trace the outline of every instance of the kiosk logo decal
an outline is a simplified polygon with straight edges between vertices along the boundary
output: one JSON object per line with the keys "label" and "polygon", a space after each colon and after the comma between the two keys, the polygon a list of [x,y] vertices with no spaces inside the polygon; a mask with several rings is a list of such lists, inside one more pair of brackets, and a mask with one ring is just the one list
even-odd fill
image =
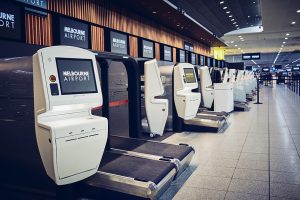
{"label": "kiosk logo decal", "polygon": [[89,73],[88,71],[63,71],[64,82],[77,82],[88,81],[90,80]]}
{"label": "kiosk logo decal", "polygon": [[85,42],[86,40],[86,31],[74,28],[68,27],[64,27],[64,37],[70,39],[72,39]]}
{"label": "kiosk logo decal", "polygon": [[125,49],[126,47],[126,41],[121,39],[115,38],[113,38],[112,43],[112,45],[113,47]]}
{"label": "kiosk logo decal", "polygon": [[15,15],[13,14],[8,13],[0,12],[0,27],[3,27],[9,29],[14,29],[15,21]]}

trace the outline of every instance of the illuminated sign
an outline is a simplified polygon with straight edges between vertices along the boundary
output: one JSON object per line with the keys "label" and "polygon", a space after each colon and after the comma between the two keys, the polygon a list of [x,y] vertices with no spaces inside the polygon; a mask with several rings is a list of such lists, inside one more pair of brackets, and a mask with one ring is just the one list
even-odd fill
{"label": "illuminated sign", "polygon": [[191,64],[194,64],[195,66],[196,62],[196,55],[193,53],[191,53]]}
{"label": "illuminated sign", "polygon": [[147,58],[154,58],[154,43],[150,41],[144,40],[142,40],[142,57]]}
{"label": "illuminated sign", "polygon": [[48,7],[48,1],[46,0],[16,0],[16,1],[26,4],[40,8],[47,9]]}
{"label": "illuminated sign", "polygon": [[120,33],[112,31],[110,33],[110,51],[116,53],[124,54],[128,54],[128,36],[125,34]]}
{"label": "illuminated sign", "polygon": [[260,58],[260,53],[251,53],[247,54],[242,54],[242,60],[259,60]]}
{"label": "illuminated sign", "polygon": [[184,63],[185,61],[185,51],[183,50],[179,50],[179,62]]}
{"label": "illuminated sign", "polygon": [[161,60],[167,61],[171,61],[173,60],[172,58],[173,54],[172,51],[172,47],[170,46],[165,45],[161,44],[160,47],[160,56]]}
{"label": "illuminated sign", "polygon": [[185,41],[184,44],[184,49],[188,51],[194,52],[194,48],[193,44],[190,43]]}
{"label": "illuminated sign", "polygon": [[67,45],[79,47],[84,48],[89,48],[89,25],[85,23],[80,22],[70,19],[62,17],[60,17],[59,20],[59,44],[63,45]]}
{"label": "illuminated sign", "polygon": [[16,40],[20,40],[22,39],[21,28],[21,11],[20,7],[9,2],[0,2],[0,38],[12,39]]}

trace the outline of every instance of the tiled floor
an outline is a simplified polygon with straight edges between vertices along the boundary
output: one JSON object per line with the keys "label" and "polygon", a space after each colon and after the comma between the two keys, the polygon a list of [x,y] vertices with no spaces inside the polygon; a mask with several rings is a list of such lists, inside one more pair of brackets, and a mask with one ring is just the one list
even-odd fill
{"label": "tiled floor", "polygon": [[210,199],[214,200],[219,199],[233,200],[238,199],[260,200],[269,199],[300,199],[300,98],[283,86],[278,86],[274,85],[274,87],[264,87],[261,91],[261,105],[251,104],[251,110],[248,112],[236,112],[232,113],[229,119],[230,126],[222,133],[181,133],[175,134],[163,141],[173,143],[187,143],[195,147],[196,153],[189,168],[177,179],[160,199],[173,199],[177,200],[186,199]]}

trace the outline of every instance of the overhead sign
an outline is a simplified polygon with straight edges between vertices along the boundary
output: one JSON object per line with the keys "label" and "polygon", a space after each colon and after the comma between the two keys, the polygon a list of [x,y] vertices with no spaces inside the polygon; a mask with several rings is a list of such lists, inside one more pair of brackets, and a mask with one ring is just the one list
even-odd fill
{"label": "overhead sign", "polygon": [[185,51],[180,49],[179,52],[179,62],[184,63],[185,61]]}
{"label": "overhead sign", "polygon": [[142,57],[147,58],[154,58],[154,43],[150,41],[144,40],[142,40]]}
{"label": "overhead sign", "polygon": [[242,60],[259,60],[260,58],[260,53],[250,53],[246,54],[242,54]]}
{"label": "overhead sign", "polygon": [[263,67],[262,70],[264,72],[270,72],[270,68],[268,67]]}
{"label": "overhead sign", "polygon": [[128,36],[126,34],[118,33],[120,32],[110,31],[110,51],[115,53],[126,54],[127,56],[128,52]]}
{"label": "overhead sign", "polygon": [[204,66],[204,56],[202,55],[200,55],[200,65],[203,66]]}
{"label": "overhead sign", "polygon": [[164,60],[168,61],[172,61],[172,48],[169,46],[165,46],[164,44],[163,49]]}
{"label": "overhead sign", "polygon": [[12,39],[17,40],[21,40],[22,38],[21,29],[22,25],[21,16],[21,11],[20,7],[16,5],[9,2],[4,2],[0,1],[0,38]]}
{"label": "overhead sign", "polygon": [[48,0],[15,0],[19,2],[20,2],[33,6],[40,8],[47,9],[48,7]]}
{"label": "overhead sign", "polygon": [[63,45],[67,45],[79,47],[84,48],[89,48],[89,25],[85,23],[77,21],[62,17],[60,17],[59,20],[59,44]]}
{"label": "overhead sign", "polygon": [[193,53],[191,53],[191,64],[194,64],[195,66],[196,62],[196,55]]}
{"label": "overhead sign", "polygon": [[211,67],[211,58],[210,57],[206,57],[207,61],[207,66],[210,67]]}
{"label": "overhead sign", "polygon": [[184,49],[188,51],[194,52],[194,45],[190,43],[185,41],[184,44]]}

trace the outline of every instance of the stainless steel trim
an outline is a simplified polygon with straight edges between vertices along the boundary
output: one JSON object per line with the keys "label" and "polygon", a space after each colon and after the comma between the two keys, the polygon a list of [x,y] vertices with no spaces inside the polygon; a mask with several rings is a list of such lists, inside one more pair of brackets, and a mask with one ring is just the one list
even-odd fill
{"label": "stainless steel trim", "polygon": [[94,175],[90,177],[84,181],[87,185],[106,189],[133,195],[145,198],[155,199],[159,197],[170,185],[176,174],[176,170],[172,169],[157,185],[151,181],[145,182],[139,181],[132,178],[99,171]]}

